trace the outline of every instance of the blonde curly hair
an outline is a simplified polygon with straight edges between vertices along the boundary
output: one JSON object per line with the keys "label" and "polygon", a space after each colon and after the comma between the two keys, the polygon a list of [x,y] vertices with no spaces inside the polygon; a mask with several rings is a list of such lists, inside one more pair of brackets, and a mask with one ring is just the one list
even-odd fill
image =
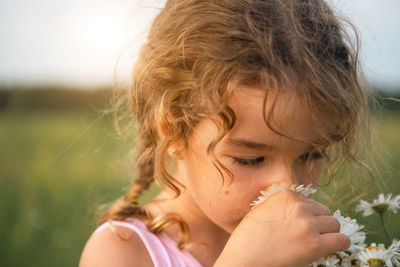
{"label": "blonde curly hair", "polygon": [[[359,46],[357,32],[351,23],[341,18],[323,0],[169,0],[155,19],[150,29],[146,43],[142,46],[133,74],[133,83],[127,95],[137,128],[137,145],[136,178],[124,197],[115,202],[103,216],[100,223],[111,219],[121,220],[132,216],[142,219],[153,232],[157,233],[172,223],[180,224],[182,233],[179,244],[181,248],[187,238],[188,229],[179,217],[171,214],[163,218],[152,218],[137,202],[137,197],[157,179],[179,195],[182,185],[166,170],[165,162],[168,155],[167,150],[171,145],[180,140],[186,141],[197,123],[204,118],[214,117],[220,129],[220,136],[209,145],[209,154],[214,160],[217,168],[224,168],[213,155],[213,149],[235,124],[235,115],[227,103],[237,86],[255,86],[265,89],[265,98],[270,90],[294,92],[317,113],[329,114],[337,123],[335,132],[326,136],[326,145],[335,144],[330,156],[331,161],[342,162],[346,160],[359,162],[357,154],[362,134],[368,139],[368,97],[362,85],[362,74],[359,66],[358,53]],[[346,24],[352,27],[355,38],[345,31]],[[164,130],[160,134],[160,124]]]}

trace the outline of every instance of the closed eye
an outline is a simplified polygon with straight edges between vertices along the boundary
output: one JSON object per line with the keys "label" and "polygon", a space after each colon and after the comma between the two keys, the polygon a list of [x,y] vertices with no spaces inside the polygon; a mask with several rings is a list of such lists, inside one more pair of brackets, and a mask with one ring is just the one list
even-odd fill
{"label": "closed eye", "polygon": [[321,159],[325,157],[326,157],[325,149],[321,151],[315,151],[307,152],[303,154],[298,158],[303,161],[312,160],[316,160]]}
{"label": "closed eye", "polygon": [[241,166],[254,166],[258,165],[263,162],[264,162],[264,157],[250,158],[246,158],[232,157],[232,161],[234,165],[235,164]]}

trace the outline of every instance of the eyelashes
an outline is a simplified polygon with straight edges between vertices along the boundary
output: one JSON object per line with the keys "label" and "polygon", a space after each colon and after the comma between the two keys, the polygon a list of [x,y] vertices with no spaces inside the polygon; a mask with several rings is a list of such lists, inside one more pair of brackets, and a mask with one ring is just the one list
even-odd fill
{"label": "eyelashes", "polygon": [[[256,166],[264,162],[266,158],[262,157],[248,158],[232,157],[232,162],[234,165],[243,166]],[[314,160],[318,160],[326,157],[325,149],[321,151],[317,151],[307,152],[303,154],[299,157],[299,160],[306,162],[310,160],[312,161]]]}
{"label": "eyelashes", "polygon": [[321,150],[323,151],[317,151],[307,152],[303,154],[298,158],[303,161],[312,160],[316,160],[324,158],[327,156],[325,150]]}
{"label": "eyelashes", "polygon": [[241,166],[254,166],[258,165],[263,162],[264,162],[264,157],[250,158],[246,158],[232,157],[232,161],[234,165],[235,164]]}

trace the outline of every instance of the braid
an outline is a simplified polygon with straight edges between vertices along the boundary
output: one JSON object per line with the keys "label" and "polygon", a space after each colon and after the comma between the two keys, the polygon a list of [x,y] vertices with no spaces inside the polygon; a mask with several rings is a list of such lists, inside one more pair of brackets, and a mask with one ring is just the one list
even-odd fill
{"label": "braid", "polygon": [[154,138],[151,131],[143,132],[139,137],[139,141],[137,147],[139,157],[136,162],[136,178],[132,185],[130,189],[125,196],[125,200],[132,203],[137,204],[137,199],[143,191],[148,189],[154,180],[154,153],[156,145]]}
{"label": "braid", "polygon": [[[125,196],[116,201],[100,219],[99,224],[112,220],[124,220],[125,218],[132,217],[139,218],[145,223],[149,230],[156,234],[161,232],[170,226],[175,224],[179,226],[178,248],[182,250],[190,247],[187,243],[189,232],[188,225],[176,214],[165,214],[153,219],[147,211],[140,206],[138,204],[137,200],[143,191],[148,189],[154,180],[154,155],[156,143],[151,131],[147,131],[148,134],[141,134],[139,137],[139,141],[137,147],[139,154],[136,165],[136,169],[137,179],[133,182]],[[121,239],[125,240],[118,232],[115,228],[111,228]]]}
{"label": "braid", "polygon": [[150,219],[148,214],[143,208],[139,206],[137,200],[143,191],[149,188],[154,179],[154,146],[152,135],[143,133],[139,137],[139,141],[137,146],[139,158],[137,160],[136,169],[137,177],[124,196],[116,201],[99,220],[100,225],[110,219],[117,220],[122,220],[131,216],[146,220]]}

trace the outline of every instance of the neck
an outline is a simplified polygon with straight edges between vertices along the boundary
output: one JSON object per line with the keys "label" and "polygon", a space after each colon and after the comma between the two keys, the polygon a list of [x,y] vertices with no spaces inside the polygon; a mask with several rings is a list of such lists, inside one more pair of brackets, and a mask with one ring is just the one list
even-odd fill
{"label": "neck", "polygon": [[[163,214],[172,213],[178,214],[189,227],[189,245],[188,252],[192,254],[203,266],[212,266],[222,251],[230,235],[230,234],[214,223],[206,217],[189,194],[182,192],[178,197],[174,198],[169,189],[167,188],[158,195],[154,200],[144,206],[154,218]],[[178,241],[179,231],[178,227],[170,227],[165,230],[165,233],[173,239]]]}

